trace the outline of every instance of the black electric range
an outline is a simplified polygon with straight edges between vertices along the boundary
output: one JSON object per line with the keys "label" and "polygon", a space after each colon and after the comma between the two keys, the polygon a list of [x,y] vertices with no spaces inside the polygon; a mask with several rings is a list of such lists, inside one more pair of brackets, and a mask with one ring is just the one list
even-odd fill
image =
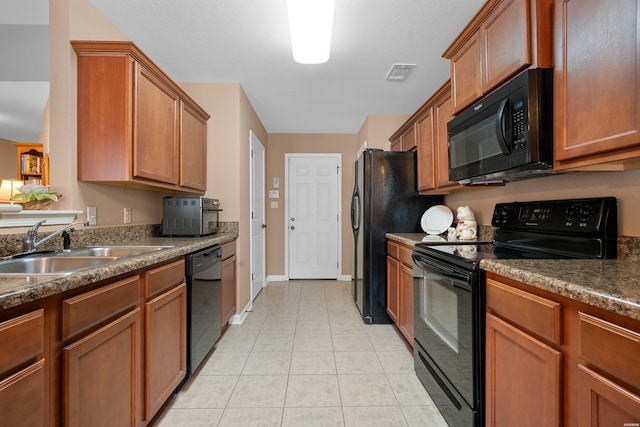
{"label": "black electric range", "polygon": [[617,207],[615,197],[599,198],[526,202],[502,203],[495,205],[492,224],[497,230],[493,241],[451,241],[435,240],[416,244],[412,255],[414,263],[414,352],[416,373],[450,426],[469,426],[480,427],[484,425],[484,353],[485,275],[478,265],[482,259],[529,259],[559,258],[592,259],[617,258]]}

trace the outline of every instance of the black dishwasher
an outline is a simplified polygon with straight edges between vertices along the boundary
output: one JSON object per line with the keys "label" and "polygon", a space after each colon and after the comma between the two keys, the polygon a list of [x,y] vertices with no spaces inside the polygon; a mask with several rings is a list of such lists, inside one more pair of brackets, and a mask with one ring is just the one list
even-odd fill
{"label": "black dishwasher", "polygon": [[213,246],[186,256],[186,268],[188,316],[187,322],[188,334],[187,351],[187,371],[189,377],[195,372],[221,335],[221,246]]}

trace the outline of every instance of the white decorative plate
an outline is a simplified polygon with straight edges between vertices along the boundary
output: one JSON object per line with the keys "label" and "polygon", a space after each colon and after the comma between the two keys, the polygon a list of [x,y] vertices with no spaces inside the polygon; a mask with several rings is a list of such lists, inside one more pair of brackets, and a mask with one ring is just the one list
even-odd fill
{"label": "white decorative plate", "polygon": [[421,227],[425,233],[432,235],[436,235],[444,233],[452,225],[453,217],[453,213],[447,206],[441,205],[435,205],[428,209],[423,215],[421,219]]}

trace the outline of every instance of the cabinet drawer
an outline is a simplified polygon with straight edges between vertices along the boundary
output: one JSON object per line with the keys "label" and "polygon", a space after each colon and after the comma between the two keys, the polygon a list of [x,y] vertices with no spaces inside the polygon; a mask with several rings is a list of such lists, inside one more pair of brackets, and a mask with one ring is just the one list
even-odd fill
{"label": "cabinet drawer", "polygon": [[486,289],[486,296],[487,310],[497,314],[515,324],[553,343],[560,345],[562,341],[562,305],[557,303],[488,278]]}
{"label": "cabinet drawer", "polygon": [[45,368],[45,360],[39,360],[8,378],[0,382],[0,412],[2,415],[2,426],[44,426],[49,424],[46,422],[45,391],[47,388]]}
{"label": "cabinet drawer", "polygon": [[112,318],[116,315],[136,306],[139,300],[140,290],[140,283],[139,276],[134,276],[77,296],[62,301],[62,339],[65,340]]}
{"label": "cabinet drawer", "polygon": [[221,249],[222,253],[222,259],[225,259],[235,254],[236,252],[236,240],[233,240],[222,245]]}
{"label": "cabinet drawer", "polygon": [[145,297],[148,298],[152,297],[170,288],[179,284],[185,280],[185,263],[183,258],[178,261],[156,268],[145,273]]}
{"label": "cabinet drawer", "polygon": [[399,249],[399,260],[403,263],[409,266],[413,265],[412,255],[413,249],[409,247],[400,244]]}
{"label": "cabinet drawer", "polygon": [[388,241],[387,244],[387,255],[398,260],[399,258],[399,245],[396,243],[392,241]]}
{"label": "cabinet drawer", "polygon": [[44,309],[37,310],[0,323],[0,350],[0,374],[6,372],[31,359],[42,353],[44,348]]}
{"label": "cabinet drawer", "polygon": [[587,362],[640,389],[640,365],[637,360],[640,353],[640,333],[619,326],[587,314],[579,312],[580,324],[580,356]]}

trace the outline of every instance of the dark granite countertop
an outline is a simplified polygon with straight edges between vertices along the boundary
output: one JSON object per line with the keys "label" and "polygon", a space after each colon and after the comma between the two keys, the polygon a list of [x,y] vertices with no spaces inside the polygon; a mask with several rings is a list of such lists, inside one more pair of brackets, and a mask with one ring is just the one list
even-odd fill
{"label": "dark granite countertop", "polygon": [[[606,260],[528,260],[482,260],[479,265],[485,270],[587,304],[635,319],[640,321],[640,261],[626,259]],[[426,235],[417,233],[387,233],[386,238],[409,245],[421,242]]]}
{"label": "dark granite countertop", "polygon": [[560,295],[625,316],[635,319],[640,321],[640,263],[628,260],[528,260],[481,260],[480,265],[484,270]]}
{"label": "dark granite countertop", "polygon": [[152,237],[136,240],[127,240],[125,246],[174,246],[171,248],[133,257],[125,258],[104,265],[67,275],[0,276],[0,311],[6,309],[70,290],[113,277],[155,264],[183,256],[187,254],[210,246],[227,242],[232,240],[238,236],[236,232],[231,232],[202,237]]}

